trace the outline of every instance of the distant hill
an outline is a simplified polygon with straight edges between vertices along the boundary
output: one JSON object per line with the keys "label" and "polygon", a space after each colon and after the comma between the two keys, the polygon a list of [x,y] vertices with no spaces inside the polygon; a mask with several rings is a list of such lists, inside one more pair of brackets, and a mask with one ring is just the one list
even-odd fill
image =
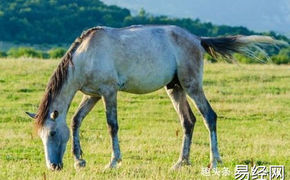
{"label": "distant hill", "polygon": [[125,17],[130,16],[129,10],[113,6],[104,5],[101,1],[97,0],[49,0],[51,1],[45,0],[5,0],[0,2],[0,41],[9,41],[25,43],[35,43],[40,44],[47,43],[51,44],[66,43],[72,42],[83,30],[93,26],[102,25],[108,25],[118,27],[122,26]]}
{"label": "distant hill", "polygon": [[[203,23],[199,19],[181,18],[170,18],[166,16],[153,16],[148,14],[143,10],[136,15],[133,16],[128,9],[115,6],[109,6],[98,0],[36,0],[7,0],[3,1],[0,1],[0,41],[14,42],[19,43],[44,44],[49,44],[58,45],[66,43],[71,43],[76,37],[80,35],[82,31],[90,27],[101,25],[116,27],[121,27],[136,24],[172,24],[180,26],[199,36],[214,36],[234,34],[242,34],[246,35],[255,34],[261,34],[249,30],[245,27],[218,26],[209,22]],[[289,41],[285,36],[277,35],[275,32],[265,33],[279,39],[283,39]]]}

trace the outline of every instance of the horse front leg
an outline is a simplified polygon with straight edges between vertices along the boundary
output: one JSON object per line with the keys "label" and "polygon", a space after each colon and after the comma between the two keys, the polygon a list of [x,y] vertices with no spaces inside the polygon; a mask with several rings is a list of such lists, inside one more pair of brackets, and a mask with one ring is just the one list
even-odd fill
{"label": "horse front leg", "polygon": [[171,168],[173,169],[178,169],[184,165],[190,165],[189,159],[191,142],[192,140],[192,136],[196,119],[194,115],[191,110],[186,98],[186,94],[183,89],[180,86],[176,85],[174,87],[170,89],[167,86],[166,90],[170,98],[175,109],[179,116],[180,121],[183,128],[184,133],[183,138],[183,143],[179,159],[176,164]]}
{"label": "horse front leg", "polygon": [[117,113],[117,92],[111,92],[104,96],[104,100],[106,112],[107,122],[108,127],[111,138],[112,146],[112,155],[110,163],[106,166],[106,169],[111,168],[116,168],[119,162],[120,164],[121,160],[121,154],[119,144],[118,136],[118,132],[119,126],[118,128]]}
{"label": "horse front leg", "polygon": [[101,97],[83,96],[82,102],[80,104],[77,111],[76,112],[73,117],[72,122],[72,127],[73,135],[72,142],[73,140],[72,151],[74,156],[75,162],[74,167],[76,168],[85,167],[86,163],[86,161],[82,159],[82,152],[80,144],[79,135],[79,129],[81,125],[82,121],[85,117],[92,109],[97,102],[101,99]]}

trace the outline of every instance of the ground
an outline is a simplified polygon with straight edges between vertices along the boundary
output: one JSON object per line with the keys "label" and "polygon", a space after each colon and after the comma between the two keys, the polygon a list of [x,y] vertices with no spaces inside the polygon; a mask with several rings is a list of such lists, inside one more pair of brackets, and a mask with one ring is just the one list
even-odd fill
{"label": "ground", "polygon": [[[40,100],[49,78],[59,61],[55,60],[8,60],[0,59],[0,179],[116,179],[209,179],[200,172],[206,167],[209,161],[209,143],[208,134],[201,117],[191,102],[192,109],[197,117],[190,157],[192,165],[177,171],[171,171],[170,168],[178,158],[181,146],[182,130],[175,112],[168,97],[163,89],[153,93],[144,95],[135,95],[122,92],[118,94],[119,137],[123,158],[122,166],[118,169],[110,171],[103,171],[105,165],[109,162],[111,153],[110,140],[106,125],[103,103],[99,102],[85,120],[81,129],[81,141],[87,165],[84,169],[76,171],[73,167],[73,160],[70,140],[64,159],[64,169],[60,172],[52,172],[46,169],[42,143],[33,130],[33,121],[26,116],[25,111],[36,111]],[[218,115],[218,139],[223,164],[218,167],[220,172],[224,167],[230,169],[230,176],[219,176],[223,179],[234,179],[235,165],[247,165],[251,168],[254,164],[268,167],[272,165],[284,165],[286,174],[290,175],[290,135],[289,131],[290,123],[290,66],[262,65],[236,65],[219,63],[221,64],[205,64],[204,81],[204,87],[207,97]],[[81,99],[81,93],[78,93],[74,99],[67,118],[68,124]],[[217,179],[217,175],[211,175],[210,179]]]}

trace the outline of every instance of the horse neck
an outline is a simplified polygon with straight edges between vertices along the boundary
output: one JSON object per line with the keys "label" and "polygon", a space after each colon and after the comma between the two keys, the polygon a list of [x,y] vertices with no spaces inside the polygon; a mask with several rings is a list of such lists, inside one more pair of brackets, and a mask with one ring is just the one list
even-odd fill
{"label": "horse neck", "polygon": [[60,119],[63,119],[65,123],[67,113],[73,98],[76,93],[78,89],[77,84],[73,78],[68,77],[68,80],[63,84],[61,89],[57,96],[54,99],[52,103],[50,108],[50,112],[57,111],[59,112]]}

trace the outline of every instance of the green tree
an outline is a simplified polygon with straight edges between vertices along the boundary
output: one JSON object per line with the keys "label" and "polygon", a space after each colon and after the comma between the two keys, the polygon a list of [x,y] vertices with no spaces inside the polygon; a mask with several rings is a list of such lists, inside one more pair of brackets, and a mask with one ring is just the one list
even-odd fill
{"label": "green tree", "polygon": [[[82,31],[91,27],[100,25],[116,27],[122,27],[137,24],[167,24],[176,25],[186,29],[192,33],[199,36],[213,36],[234,35],[238,34],[245,35],[250,35],[254,34],[261,35],[268,35],[278,39],[286,41],[290,44],[290,40],[286,37],[271,31],[263,33],[258,33],[241,26],[233,27],[224,25],[218,26],[208,22],[204,23],[198,19],[182,18],[173,18],[165,16],[154,16],[149,14],[142,8],[136,16],[132,16],[129,10],[113,5],[109,6],[98,0],[11,0],[4,0],[0,2],[0,41],[4,41],[37,44],[69,44],[73,42],[75,38],[79,36]],[[283,56],[283,61],[278,62],[284,62],[289,57],[289,54],[279,54],[279,48],[267,47],[266,50],[270,56],[280,55],[274,58],[279,59]],[[248,59],[239,58],[243,61],[248,61]],[[46,57],[45,52],[43,57]]]}
{"label": "green tree", "polygon": [[20,47],[18,48],[11,48],[7,53],[8,57],[18,58],[21,57],[38,58],[45,58],[45,54],[43,52],[36,50],[32,48],[26,47]]}

